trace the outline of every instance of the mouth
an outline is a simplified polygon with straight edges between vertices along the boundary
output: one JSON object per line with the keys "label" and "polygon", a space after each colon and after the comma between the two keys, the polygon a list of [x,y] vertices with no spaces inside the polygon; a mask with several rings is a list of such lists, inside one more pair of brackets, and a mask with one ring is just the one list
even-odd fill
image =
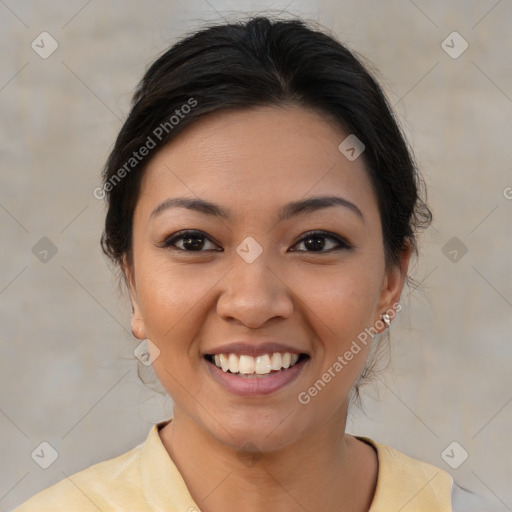
{"label": "mouth", "polygon": [[299,354],[287,352],[271,352],[273,353],[262,354],[255,357],[244,354],[240,355],[232,353],[218,354],[206,354],[204,357],[206,361],[219,369],[224,373],[243,378],[263,378],[281,373],[286,372],[304,362],[311,357],[304,353]]}

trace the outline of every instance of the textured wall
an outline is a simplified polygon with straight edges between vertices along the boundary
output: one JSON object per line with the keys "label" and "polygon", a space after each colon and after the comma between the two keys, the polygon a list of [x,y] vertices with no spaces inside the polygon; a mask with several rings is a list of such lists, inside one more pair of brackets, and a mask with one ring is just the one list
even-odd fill
{"label": "textured wall", "polygon": [[[510,63],[512,3],[506,0],[424,1],[301,0],[276,2],[222,0],[72,1],[37,2],[6,0],[0,2],[0,107],[1,117],[0,230],[1,236],[0,303],[1,366],[0,407],[1,451],[0,510],[9,510],[37,491],[93,463],[120,454],[144,440],[150,425],[171,415],[171,403],[148,390],[138,380],[129,325],[130,308],[98,248],[105,206],[92,195],[102,166],[128,108],[131,93],[148,63],[179,36],[205,22],[270,8],[316,19],[374,63],[414,147],[428,186],[435,221],[422,239],[422,253],[413,270],[423,288],[410,293],[404,310],[392,328],[393,363],[374,391],[367,389],[366,415],[355,410],[349,424],[350,432],[368,436],[447,470],[464,486],[491,496],[497,510],[512,510],[511,463],[512,376],[510,371],[512,318],[512,175],[511,171],[512,67]],[[43,440],[58,451],[58,460],[43,470],[30,456]],[[466,450],[470,456],[457,468]]]}

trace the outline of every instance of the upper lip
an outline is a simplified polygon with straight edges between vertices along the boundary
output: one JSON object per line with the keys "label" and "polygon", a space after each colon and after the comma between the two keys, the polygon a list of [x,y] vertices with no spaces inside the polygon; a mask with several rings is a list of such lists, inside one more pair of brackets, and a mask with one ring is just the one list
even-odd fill
{"label": "upper lip", "polygon": [[262,343],[238,341],[221,345],[205,351],[204,355],[226,354],[247,355],[255,357],[266,354],[276,353],[274,352],[285,353],[287,352],[299,355],[306,352],[291,345],[281,343],[272,341]]}

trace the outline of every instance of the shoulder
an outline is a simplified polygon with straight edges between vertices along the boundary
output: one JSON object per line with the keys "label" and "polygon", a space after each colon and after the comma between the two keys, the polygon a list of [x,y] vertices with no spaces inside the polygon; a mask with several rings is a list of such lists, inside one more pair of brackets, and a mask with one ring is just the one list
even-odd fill
{"label": "shoulder", "polygon": [[380,512],[386,510],[401,510],[405,512],[452,512],[451,499],[453,480],[450,474],[438,467],[411,457],[389,446],[384,445],[366,437],[355,436],[360,440],[372,445],[377,453],[379,464],[378,476],[376,489],[370,512]]}
{"label": "shoulder", "polygon": [[169,420],[153,425],[145,441],[129,451],[114,458],[99,463],[63,479],[59,482],[35,495],[12,512],[37,512],[41,511],[62,512],[119,512],[131,511],[144,512],[178,512],[198,509],[178,469],[169,456],[159,436],[159,431]]}
{"label": "shoulder", "polygon": [[112,504],[116,502],[116,507],[124,504],[126,508],[115,508],[115,510],[128,510],[141,501],[142,496],[140,462],[142,447],[142,443],[122,455],[100,462],[72,475],[66,476],[60,481],[36,494],[12,512],[33,512],[37,511],[68,512],[85,512],[101,510],[105,512],[113,510]]}

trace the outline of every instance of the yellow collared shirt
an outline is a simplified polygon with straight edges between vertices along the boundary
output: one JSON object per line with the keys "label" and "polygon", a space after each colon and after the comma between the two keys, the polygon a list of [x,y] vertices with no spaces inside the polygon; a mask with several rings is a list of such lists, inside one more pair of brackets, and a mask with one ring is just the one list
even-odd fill
{"label": "yellow collared shirt", "polygon": [[[194,502],[180,473],[167,452],[157,432],[168,420],[152,426],[145,441],[124,454],[91,466],[62,480],[38,493],[17,508],[14,512],[103,512],[200,512],[199,506]],[[365,437],[357,437],[377,448],[379,468],[376,490],[369,512],[452,512],[452,502],[453,478],[446,472],[437,467],[412,458],[388,446],[383,445]]]}

